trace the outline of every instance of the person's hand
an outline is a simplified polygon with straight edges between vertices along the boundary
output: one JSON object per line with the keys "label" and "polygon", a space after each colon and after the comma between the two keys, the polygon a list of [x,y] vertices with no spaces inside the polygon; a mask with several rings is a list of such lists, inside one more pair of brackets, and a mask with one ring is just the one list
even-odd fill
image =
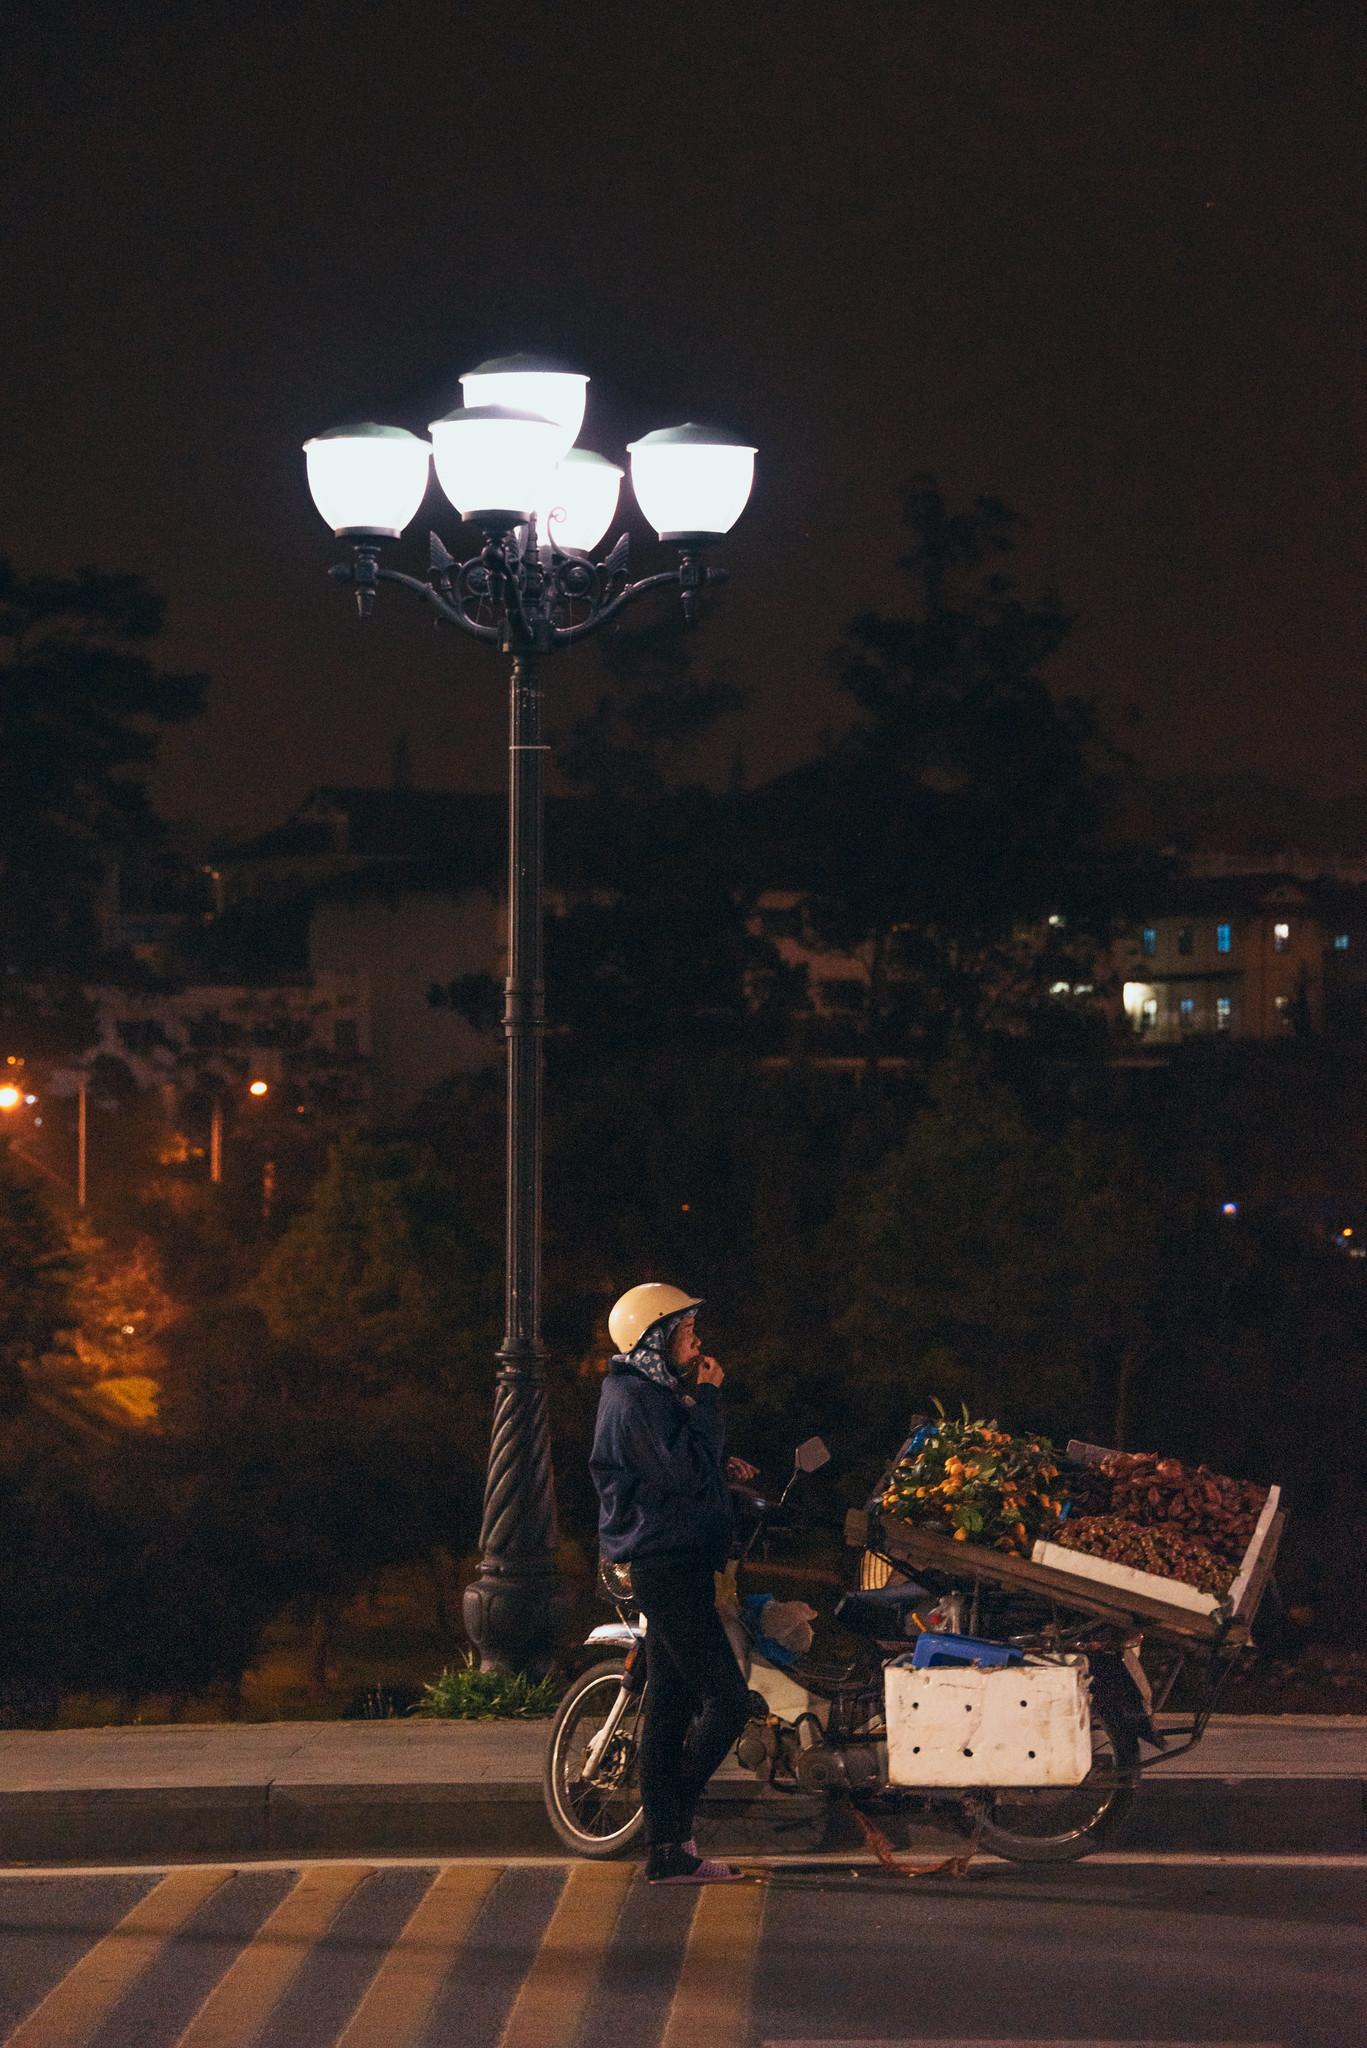
{"label": "person's hand", "polygon": [[725,1476],[732,1485],[748,1485],[759,1476],[759,1468],[739,1457],[731,1456],[725,1460]]}
{"label": "person's hand", "polygon": [[725,1378],[723,1369],[715,1359],[706,1355],[700,1362],[697,1371],[697,1381],[699,1385],[708,1385],[720,1388]]}

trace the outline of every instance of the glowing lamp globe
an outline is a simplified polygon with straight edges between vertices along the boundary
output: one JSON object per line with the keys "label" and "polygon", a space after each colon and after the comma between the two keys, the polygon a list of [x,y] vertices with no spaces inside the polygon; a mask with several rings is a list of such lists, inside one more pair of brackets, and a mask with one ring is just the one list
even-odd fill
{"label": "glowing lamp globe", "polygon": [[735,523],[747,503],[753,481],[755,448],[725,430],[690,423],[656,431],[629,445],[633,489],[639,505],[663,541],[700,541],[726,534]]}
{"label": "glowing lamp globe", "polygon": [[564,449],[561,427],[542,416],[502,406],[460,408],[431,424],[434,461],[439,484],[462,517],[491,530],[504,530],[529,520],[551,497],[551,475]]}
{"label": "glowing lamp globe", "polygon": [[460,378],[466,408],[501,407],[538,416],[555,423],[561,437],[556,461],[574,445],[583,422],[588,376],[555,358],[529,353],[520,353],[487,360]]}
{"label": "glowing lamp globe", "polygon": [[368,422],[329,430],[305,443],[308,483],[318,512],[339,537],[397,539],[419,508],[429,483],[430,443],[404,429]]}
{"label": "glowing lamp globe", "polygon": [[544,510],[543,532],[553,545],[565,551],[587,553],[594,549],[608,530],[616,513],[623,470],[599,455],[575,448],[564,457],[552,475],[550,497]]}

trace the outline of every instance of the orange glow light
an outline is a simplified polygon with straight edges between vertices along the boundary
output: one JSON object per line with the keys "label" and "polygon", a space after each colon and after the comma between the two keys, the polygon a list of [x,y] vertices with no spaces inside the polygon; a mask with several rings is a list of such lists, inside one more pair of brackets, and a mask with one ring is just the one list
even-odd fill
{"label": "orange glow light", "polygon": [[264,1097],[269,1091],[269,1085],[265,1080],[257,1079],[249,1083],[248,1092],[255,1097]]}

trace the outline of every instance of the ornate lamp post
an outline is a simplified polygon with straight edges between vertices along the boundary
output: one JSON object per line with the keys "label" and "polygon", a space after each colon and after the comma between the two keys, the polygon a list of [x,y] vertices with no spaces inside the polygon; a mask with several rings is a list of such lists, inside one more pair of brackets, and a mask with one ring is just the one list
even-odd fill
{"label": "ornate lamp post", "polygon": [[[676,588],[691,621],[703,586],[725,578],[703,555],[737,520],[750,494],[755,450],[730,434],[692,424],[656,431],[629,446],[636,501],[664,541],[678,547],[678,566],[632,582],[625,533],[601,562],[592,559],[614,516],[622,470],[574,444],[584,416],[587,376],[546,358],[520,355],[483,363],[460,379],[466,404],[431,425],[432,444],[404,430],[370,423],[336,429],[306,443],[310,489],[320,513],[353,554],[329,573],[354,589],[360,617],[370,616],[379,583],[401,584],[441,618],[510,657],[508,953],[503,1024],[507,1041],[506,1325],[500,1350],[478,1576],[464,1595],[464,1622],[486,1668],[524,1668],[542,1661],[554,1645],[565,1603],[554,1562],[556,1527],[540,1316],[544,995],[542,961],[544,765],[539,659],[594,632],[648,591]],[[459,562],[432,533],[427,581],[381,565],[382,550],[414,518],[428,487],[429,459],[460,518],[483,531],[480,551]]]}

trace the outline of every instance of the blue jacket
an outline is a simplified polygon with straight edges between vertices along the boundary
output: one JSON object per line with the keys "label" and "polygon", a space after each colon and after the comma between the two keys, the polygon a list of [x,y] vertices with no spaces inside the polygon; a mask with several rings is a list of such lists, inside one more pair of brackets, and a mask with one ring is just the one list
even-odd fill
{"label": "blue jacket", "polygon": [[699,1384],[691,1404],[679,1394],[639,1373],[618,1356],[613,1360],[601,1390],[590,1467],[600,1502],[599,1530],[601,1554],[611,1562],[627,1562],[668,1554],[692,1554],[716,1570],[724,1566],[733,1542],[733,1515],[723,1467],[723,1430],[719,1387]]}

